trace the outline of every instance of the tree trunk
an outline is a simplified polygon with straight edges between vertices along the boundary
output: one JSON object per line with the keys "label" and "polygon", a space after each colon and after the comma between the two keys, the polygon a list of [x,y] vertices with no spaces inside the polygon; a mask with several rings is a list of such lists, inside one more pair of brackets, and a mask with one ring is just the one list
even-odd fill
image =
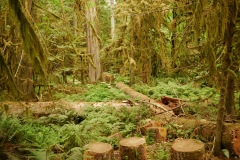
{"label": "tree trunk", "polygon": [[[236,29],[236,20],[234,20],[236,15],[236,4],[232,2],[229,2],[229,13],[231,18],[229,22],[228,21],[228,25],[226,37],[226,57],[225,55],[224,59],[226,66],[224,69],[225,69],[225,72],[229,72],[228,70],[232,69],[233,61],[233,40]],[[231,74],[233,73],[229,73],[223,76],[225,76],[227,75],[227,82],[225,86],[223,87],[226,87],[226,97],[225,105],[227,114],[231,115],[234,109],[234,89],[235,89],[234,85],[235,78],[234,80],[234,75]]]}
{"label": "tree trunk", "polygon": [[176,5],[175,3],[172,11],[172,18],[173,18],[171,26],[172,33],[171,38],[171,49],[172,65],[173,68],[177,67],[176,62],[177,56],[176,52],[177,54],[176,49],[176,30],[177,24],[177,20],[176,16],[177,18],[176,7],[175,9]]}
{"label": "tree trunk", "polygon": [[224,39],[226,48],[225,53],[222,60],[222,71],[220,79],[221,79],[220,84],[220,100],[217,119],[217,123],[215,135],[216,137],[214,151],[214,155],[220,155],[221,151],[222,136],[223,126],[224,117],[226,112],[225,112],[226,110],[228,114],[231,114],[233,110],[234,98],[234,90],[229,90],[235,88],[231,85],[234,85],[234,79],[232,82],[232,75],[230,75],[229,70],[231,69],[232,63],[232,59],[233,55],[232,50],[232,43],[236,27],[235,25],[236,13],[236,6],[235,1],[230,1],[229,4],[229,16],[231,17],[227,25],[227,29],[226,30]]}
{"label": "tree trunk", "polygon": [[[32,0],[28,0],[21,3],[20,0],[15,0],[14,2],[12,1],[9,3],[11,7],[12,11],[17,18],[14,18],[15,21],[20,27],[16,29],[19,29],[22,37],[24,48],[24,52],[21,46],[19,50],[17,50],[15,54],[17,54],[15,67],[13,72],[18,89],[25,95],[20,99],[29,100],[35,100],[36,96],[34,92],[33,71],[33,64],[35,67],[37,71],[38,68],[38,71],[42,72],[43,78],[44,76],[44,71],[43,66],[44,58],[43,53],[45,53],[40,41],[38,37],[33,28],[32,15],[31,17],[32,11],[32,4],[33,4]],[[19,98],[21,97],[16,97]]]}
{"label": "tree trunk", "polygon": [[114,9],[116,4],[116,0],[110,0],[110,7],[111,21],[111,35],[112,41],[115,37],[115,22],[114,13]]}
{"label": "tree trunk", "polygon": [[86,5],[86,11],[87,29],[87,50],[92,59],[93,60],[89,62],[89,77],[90,83],[96,83],[97,81],[100,77],[101,72],[100,61],[100,54],[98,36],[98,24],[96,4],[95,0],[89,0]]}
{"label": "tree trunk", "polygon": [[225,107],[226,105],[226,110],[227,114],[231,115],[232,113],[233,115],[234,107],[234,103],[235,95],[234,97],[235,85],[235,80],[234,75],[229,74],[228,77],[227,85],[226,89],[227,91],[226,98]]}

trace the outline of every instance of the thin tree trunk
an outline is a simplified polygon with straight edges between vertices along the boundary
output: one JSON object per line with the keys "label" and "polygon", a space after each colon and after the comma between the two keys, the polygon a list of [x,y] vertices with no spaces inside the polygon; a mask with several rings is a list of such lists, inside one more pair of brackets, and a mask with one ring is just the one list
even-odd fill
{"label": "thin tree trunk", "polygon": [[114,39],[115,37],[115,22],[114,13],[114,9],[116,2],[116,0],[110,0],[110,7],[111,21],[111,38]]}
{"label": "thin tree trunk", "polygon": [[100,63],[100,52],[98,39],[97,34],[98,28],[97,19],[97,15],[96,4],[95,0],[89,0],[86,5],[86,11],[87,29],[87,48],[88,54],[92,56],[92,60],[93,61],[89,62],[89,77],[90,83],[96,83],[97,81],[100,77],[101,70]]}
{"label": "thin tree trunk", "polygon": [[217,119],[217,123],[215,132],[215,136],[214,151],[214,155],[219,155],[221,153],[222,141],[223,122],[225,113],[225,106],[224,108],[225,100],[226,88],[222,87],[220,91],[221,93],[220,97],[220,101],[218,110]]}
{"label": "thin tree trunk", "polygon": [[226,87],[227,92],[226,97],[226,101],[225,103],[227,115],[228,114],[230,115],[233,114],[234,108],[234,103],[235,95],[234,97],[235,85],[235,79],[233,75],[229,74],[227,84],[227,89]]}
{"label": "thin tree trunk", "polygon": [[[232,68],[233,60],[233,39],[236,28],[236,26],[234,20],[235,15],[236,17],[236,4],[231,3],[229,9],[230,7],[230,17],[234,18],[233,19],[231,19],[228,25],[228,30],[229,32],[227,36],[227,44],[226,48],[228,56],[225,60],[228,68],[225,68],[228,70]],[[229,73],[227,77],[226,90],[226,98],[225,105],[227,114],[231,115],[234,109],[234,96],[235,82],[234,75],[231,74],[233,73]]]}
{"label": "thin tree trunk", "polygon": [[[234,89],[232,93],[229,89],[232,89],[232,84],[234,84],[231,80],[232,75],[229,74],[229,69],[231,68],[232,62],[233,53],[232,52],[232,43],[235,31],[235,24],[234,20],[236,15],[236,5],[231,2],[229,2],[229,15],[232,19],[228,23],[228,25],[225,36],[226,47],[225,54],[223,57],[222,61],[222,69],[220,85],[220,101],[219,106],[217,119],[217,123],[215,135],[216,137],[214,147],[214,155],[220,155],[222,146],[222,142],[223,124],[225,113],[226,110],[229,115],[233,110],[233,105],[227,106],[229,104],[234,104],[234,100],[233,102],[230,101],[235,99],[231,97],[234,96],[234,91]],[[233,93],[233,95],[230,95],[230,100],[228,94],[232,94]]]}
{"label": "thin tree trunk", "polygon": [[177,58],[176,51],[176,25],[177,27],[176,22],[177,24],[176,15],[176,10],[174,7],[172,13],[173,14],[172,17],[173,15],[173,20],[171,28],[172,29],[171,42],[171,54],[172,60],[171,64],[172,62],[172,67],[175,68],[176,66],[176,56]]}

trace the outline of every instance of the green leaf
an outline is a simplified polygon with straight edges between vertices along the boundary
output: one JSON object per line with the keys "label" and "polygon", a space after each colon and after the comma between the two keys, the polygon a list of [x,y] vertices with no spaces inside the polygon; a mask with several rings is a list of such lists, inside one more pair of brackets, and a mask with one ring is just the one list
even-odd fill
{"label": "green leaf", "polygon": [[224,154],[224,157],[225,155],[228,159],[230,156],[229,150],[225,149],[222,149],[222,153]]}

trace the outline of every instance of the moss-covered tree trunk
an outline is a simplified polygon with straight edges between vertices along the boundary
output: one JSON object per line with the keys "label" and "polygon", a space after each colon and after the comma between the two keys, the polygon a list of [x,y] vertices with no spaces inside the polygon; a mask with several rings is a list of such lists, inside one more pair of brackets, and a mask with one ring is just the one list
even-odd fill
{"label": "moss-covered tree trunk", "polygon": [[89,0],[86,5],[86,11],[87,29],[87,48],[88,54],[92,57],[92,61],[89,62],[89,77],[90,83],[96,83],[100,77],[101,72],[100,61],[100,53],[98,37],[98,23],[97,14],[96,1],[94,0]]}
{"label": "moss-covered tree trunk", "polygon": [[[42,79],[44,79],[45,75],[45,57],[44,53],[48,51],[44,48],[39,38],[34,29],[31,16],[30,13],[32,12],[27,9],[32,9],[32,1],[30,0],[24,3],[23,4],[21,0],[9,0],[10,12],[12,17],[11,17],[16,26],[15,26],[19,31],[20,29],[20,37],[22,40],[23,50],[19,51],[15,51],[18,55],[17,60],[15,66],[17,66],[15,71],[13,73],[18,89],[22,92],[24,96],[20,97],[23,99],[28,100],[35,98],[34,92],[33,81],[33,69],[43,77]],[[23,6],[26,5],[28,6]]]}
{"label": "moss-covered tree trunk", "polygon": [[[233,109],[234,100],[234,90],[231,90],[234,84],[234,79],[232,79],[233,77],[229,71],[231,67],[233,54],[232,49],[233,39],[235,31],[236,25],[235,27],[236,17],[236,10],[237,10],[235,1],[233,0],[229,5],[229,17],[230,17],[226,30],[224,37],[225,47],[224,55],[222,58],[222,71],[220,75],[220,100],[217,119],[217,124],[215,134],[216,137],[214,147],[214,153],[215,155],[219,155],[221,153],[222,143],[223,123],[226,111],[228,112],[226,113],[232,113]],[[233,94],[233,95],[229,95],[229,94]]]}
{"label": "moss-covered tree trunk", "polygon": [[[16,78],[16,83],[20,91],[26,95],[21,99],[28,100],[32,100],[36,98],[36,96],[34,90],[33,74],[34,74],[33,68],[30,60],[29,59],[28,55],[24,53],[23,49],[22,52],[20,52],[16,53],[20,56],[17,56],[16,62],[18,63],[17,71],[15,76]],[[32,0],[27,0],[23,1],[23,6],[25,9],[25,13],[28,18],[32,18],[31,14],[32,12]],[[27,44],[30,45],[32,44]]]}

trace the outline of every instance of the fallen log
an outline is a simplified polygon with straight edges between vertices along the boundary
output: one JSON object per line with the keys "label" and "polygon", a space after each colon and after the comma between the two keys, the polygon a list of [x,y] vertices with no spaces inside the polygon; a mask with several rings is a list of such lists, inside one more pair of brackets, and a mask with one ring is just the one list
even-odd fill
{"label": "fallen log", "polygon": [[116,108],[127,107],[131,107],[131,104],[130,104],[123,102],[78,102],[58,101],[50,101],[48,102],[0,102],[0,112],[2,112],[8,115],[9,116],[24,116],[28,113],[25,112],[30,112],[34,118],[35,117],[48,116],[49,114],[58,113],[62,110],[60,109],[69,110],[78,111],[89,106],[97,107],[106,106],[113,106]]}
{"label": "fallen log", "polygon": [[152,99],[145,95],[138,92],[121,82],[118,82],[116,85],[116,87],[123,91],[127,94],[143,103],[149,104],[154,106],[158,108],[156,109],[155,109],[152,107],[150,107],[151,110],[156,113],[159,113],[159,109],[164,110],[162,111],[166,111],[166,113],[169,113],[173,115],[172,109],[166,105],[165,105],[162,103],[155,101],[157,100]]}

